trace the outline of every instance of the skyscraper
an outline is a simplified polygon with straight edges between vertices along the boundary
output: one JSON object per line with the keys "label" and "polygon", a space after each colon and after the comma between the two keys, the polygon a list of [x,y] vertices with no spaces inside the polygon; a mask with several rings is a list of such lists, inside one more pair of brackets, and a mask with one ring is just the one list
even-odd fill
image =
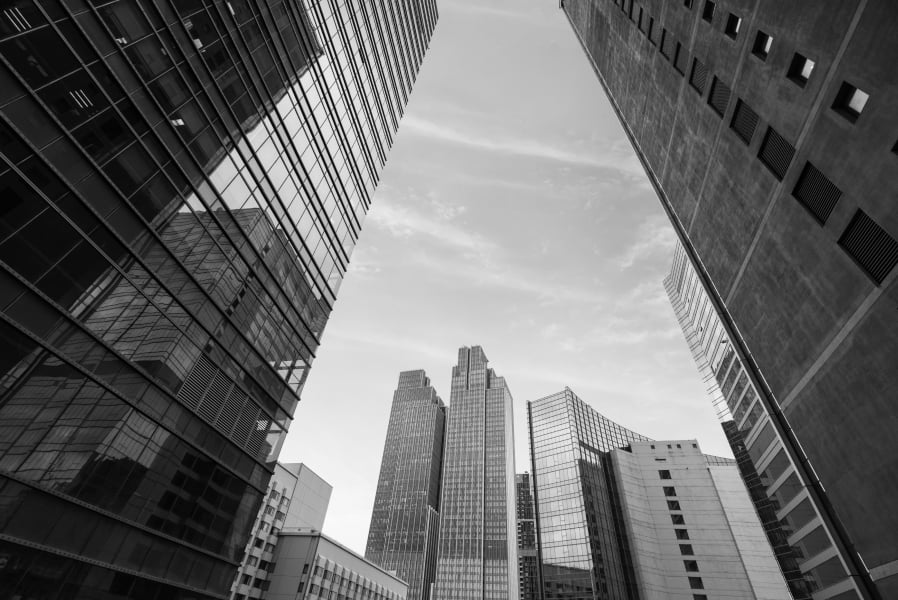
{"label": "skyscraper", "polygon": [[527,403],[543,599],[599,600],[696,598],[691,594],[764,599],[789,599],[789,595],[733,459],[702,455],[695,440],[652,441],[609,420],[578,398],[569,388],[559,393]]}
{"label": "skyscraper", "polygon": [[91,4],[20,0],[4,3],[0,20],[0,334],[4,350],[0,359],[0,542],[0,589],[20,596],[135,598],[226,598],[247,538],[398,123],[436,20],[435,2],[346,4],[242,0],[120,0]]}
{"label": "skyscraper", "polygon": [[439,547],[433,599],[441,600],[517,600],[518,593],[516,529],[515,522],[515,482],[512,398],[505,381],[492,370],[481,347],[461,348],[458,354],[458,364],[453,368],[442,484]]}
{"label": "skyscraper", "polygon": [[539,571],[538,556],[536,544],[536,532],[535,509],[530,477],[529,473],[516,474],[516,488],[517,500],[516,504],[518,561],[519,595],[520,600],[539,600],[541,596],[541,590],[539,582]]}
{"label": "skyscraper", "polygon": [[768,414],[722,326],[710,299],[701,287],[697,274],[686,257],[682,245],[677,245],[671,268],[664,284],[691,351],[717,411],[739,467],[791,592],[796,600],[809,599],[814,591],[837,585],[852,589],[858,585],[847,576],[846,565],[850,564],[844,544],[839,543],[838,533],[827,518],[827,497],[812,469],[802,469],[785,450],[783,438],[772,424],[774,417]]}
{"label": "skyscraper", "polygon": [[898,121],[892,108],[898,101],[894,60],[898,50],[895,7],[889,0],[856,1],[738,2],[727,0],[685,0],[681,2],[563,0],[561,5],[652,182],[744,368],[792,464],[806,471],[800,457],[805,452],[827,493],[826,517],[839,537],[846,563],[832,568],[860,583],[856,594],[837,586],[818,593],[870,598],[898,598],[898,512],[868,509],[898,495],[898,440],[895,436],[898,334],[894,299],[898,277],[898,205],[894,200],[898,184]]}
{"label": "skyscraper", "polygon": [[428,600],[434,575],[439,527],[439,501],[446,414],[445,407],[423,370],[400,372],[398,387],[394,394],[365,555],[366,559],[392,572],[409,584],[408,600]]}

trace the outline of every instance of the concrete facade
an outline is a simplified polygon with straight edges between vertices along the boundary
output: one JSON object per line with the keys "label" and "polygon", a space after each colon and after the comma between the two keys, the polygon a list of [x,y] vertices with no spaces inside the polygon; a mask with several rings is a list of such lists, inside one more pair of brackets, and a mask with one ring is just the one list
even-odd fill
{"label": "concrete facade", "polygon": [[[869,509],[898,496],[898,445],[894,433],[898,420],[894,399],[898,384],[898,316],[896,312],[898,245],[898,153],[898,120],[892,108],[898,103],[897,39],[898,13],[890,0],[848,0],[776,2],[772,0],[664,1],[563,0],[561,5],[607,93],[705,287],[709,291],[735,347],[791,455],[803,448],[830,498],[826,513],[848,558],[848,576],[857,580],[863,597],[898,598],[898,511]],[[814,597],[840,597],[846,591],[820,589]]]}
{"label": "concrete facade", "polygon": [[266,600],[312,600],[338,598],[349,600],[406,600],[408,589],[407,584],[392,574],[317,531],[303,530],[281,531],[275,557],[276,565],[270,577],[269,588],[265,595]]}

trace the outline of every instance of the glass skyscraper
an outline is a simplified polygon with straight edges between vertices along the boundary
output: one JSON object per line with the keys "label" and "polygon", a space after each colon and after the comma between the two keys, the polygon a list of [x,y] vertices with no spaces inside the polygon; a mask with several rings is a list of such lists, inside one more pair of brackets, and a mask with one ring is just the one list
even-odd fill
{"label": "glass skyscraper", "polygon": [[398,387],[394,394],[365,555],[366,559],[392,572],[409,584],[408,600],[428,600],[436,562],[437,540],[439,529],[439,494],[446,421],[446,409],[423,370],[400,372]]}
{"label": "glass skyscraper", "polygon": [[0,8],[0,340],[0,589],[14,597],[225,598],[390,146],[436,22],[436,2],[232,0],[146,0],[84,1],[14,0]]}
{"label": "glass skyscraper", "polygon": [[539,600],[541,596],[541,587],[539,583],[539,571],[536,535],[535,508],[530,475],[526,472],[516,475],[516,490],[517,498],[516,507],[518,562],[519,592],[519,600]]}
{"label": "glass skyscraper", "polygon": [[462,347],[458,354],[458,364],[453,368],[442,484],[439,547],[433,599],[438,600],[518,600],[518,590],[515,508],[516,504],[512,407],[512,397],[504,378],[497,376],[490,367],[481,346]]}

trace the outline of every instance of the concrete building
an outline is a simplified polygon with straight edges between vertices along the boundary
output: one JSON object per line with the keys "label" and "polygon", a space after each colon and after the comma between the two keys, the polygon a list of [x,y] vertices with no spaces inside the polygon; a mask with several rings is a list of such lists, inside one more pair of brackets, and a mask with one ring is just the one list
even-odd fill
{"label": "concrete building", "polygon": [[480,346],[460,348],[453,372],[442,481],[439,547],[433,598],[439,600],[517,600],[518,592],[516,527],[515,518],[515,481],[512,397],[504,379],[495,374]]}
{"label": "concrete building", "polygon": [[529,472],[516,475],[517,511],[516,509],[517,528],[519,596],[520,600],[539,600],[541,596],[541,587],[539,581],[539,569],[536,536],[535,508]]}
{"label": "concrete building", "polygon": [[528,403],[528,418],[543,599],[600,599],[675,598],[692,599],[728,597],[786,600],[790,597],[733,459],[702,455],[695,440],[653,441],[605,418],[567,389],[559,393]]}
{"label": "concrete building", "polygon": [[561,6],[605,90],[704,286],[721,315],[722,323],[794,465],[814,476],[800,461],[805,452],[826,492],[825,518],[847,563],[845,575],[858,581],[856,591],[819,589],[815,597],[898,598],[898,511],[868,509],[898,497],[898,440],[895,436],[898,340],[895,300],[898,289],[898,162],[898,74],[896,70],[898,13],[892,0],[799,0],[785,3],[754,0],[561,0]]}
{"label": "concrete building", "polygon": [[11,0],[0,9],[0,331],[0,492],[5,507],[0,519],[0,589],[13,597],[79,597],[225,600],[328,317],[438,17],[434,0],[394,4],[381,0],[349,5],[340,2],[114,0],[95,3]]}
{"label": "concrete building", "polygon": [[267,597],[265,591],[269,585],[269,577],[274,565],[274,559],[281,531],[300,529],[322,531],[332,490],[330,485],[303,463],[277,464],[269,482],[268,491],[253,525],[252,534],[246,546],[243,560],[232,583],[231,600],[243,600]]}
{"label": "concrete building", "polygon": [[407,583],[385,570],[317,531],[301,530],[283,530],[279,536],[274,568],[269,577],[268,589],[264,596],[266,600],[328,600],[333,599],[356,600],[405,600],[408,592]]}
{"label": "concrete building", "polygon": [[434,575],[439,527],[439,503],[443,450],[446,422],[446,409],[423,370],[401,372],[393,399],[365,554],[366,559],[395,574],[409,585],[408,600],[429,600]]}
{"label": "concrete building", "polygon": [[[747,487],[792,594],[796,600],[807,599],[820,590],[835,594],[860,592],[857,582],[847,575],[851,557],[833,541],[838,539],[825,517],[828,498],[819,481],[813,478],[814,469],[800,469],[786,449],[778,428],[772,426],[774,418],[765,408],[742,362],[736,354],[712,303],[700,284],[698,276],[686,257],[683,247],[678,245],[675,251],[671,268],[664,284],[688,344],[717,411]],[[807,458],[800,454],[802,463],[811,464]]]}

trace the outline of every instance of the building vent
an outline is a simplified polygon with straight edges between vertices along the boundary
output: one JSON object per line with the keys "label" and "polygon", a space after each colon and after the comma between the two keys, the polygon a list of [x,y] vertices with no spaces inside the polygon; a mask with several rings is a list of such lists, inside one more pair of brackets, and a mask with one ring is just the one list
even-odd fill
{"label": "building vent", "polygon": [[762,144],[758,155],[762,163],[769,168],[772,173],[781,181],[784,177],[790,165],[795,152],[795,148],[771,127],[768,127],[767,133]]}
{"label": "building vent", "polygon": [[673,63],[675,68],[681,75],[685,75],[685,69],[687,58],[687,52],[679,42],[677,42],[676,47],[674,59]]}
{"label": "building vent", "polygon": [[707,82],[708,72],[707,67],[704,65],[697,59],[694,59],[690,78],[690,85],[702,96]]}
{"label": "building vent", "polygon": [[725,113],[731,94],[731,89],[715,76],[712,82],[708,103],[721,118]]}
{"label": "building vent", "polygon": [[757,113],[752,110],[745,102],[740,99],[737,103],[731,124],[731,127],[740,139],[744,141],[746,145],[750,144],[759,120]]}
{"label": "building vent", "polygon": [[825,177],[815,166],[808,162],[805,166],[792,194],[817,220],[821,225],[825,224],[840,198],[842,194],[841,190]]}
{"label": "building vent", "polygon": [[839,245],[858,263],[877,285],[882,283],[898,262],[898,242],[863,211],[859,209],[839,240]]}
{"label": "building vent", "polygon": [[665,58],[669,60],[671,56],[671,48],[673,37],[666,29],[667,28],[662,28],[661,38],[660,42],[659,49],[661,53]]}
{"label": "building vent", "polygon": [[177,394],[177,398],[186,405],[192,409],[196,409],[200,401],[216,374],[217,368],[204,354],[200,354],[194,366]]}

